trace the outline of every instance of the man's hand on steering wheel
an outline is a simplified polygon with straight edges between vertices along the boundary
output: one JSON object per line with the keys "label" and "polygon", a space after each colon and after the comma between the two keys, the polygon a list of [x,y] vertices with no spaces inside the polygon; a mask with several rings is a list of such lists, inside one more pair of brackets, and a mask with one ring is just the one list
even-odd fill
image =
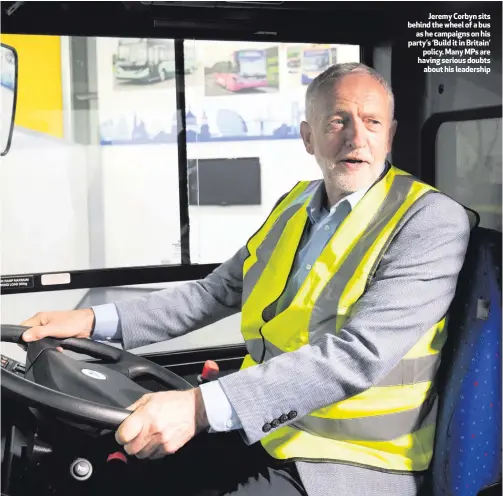
{"label": "man's hand on steering wheel", "polygon": [[[123,421],[116,432],[116,440],[129,455],[135,455],[139,458],[156,459],[174,453],[198,433],[209,427],[203,400],[199,389],[191,389],[184,391],[170,391],[147,394],[126,409],[134,412]],[[74,338],[90,338],[94,325],[95,316],[92,309],[78,309],[80,310],[46,312],[38,313],[20,325],[30,328],[22,334],[22,340],[28,343],[50,337],[61,339]],[[58,351],[64,351],[58,347]]]}
{"label": "man's hand on steering wheel", "polygon": [[30,327],[30,329],[23,334],[23,340],[26,342],[36,341],[46,337],[53,337],[61,339],[70,338],[89,338],[94,326],[95,317],[92,309],[77,309],[79,310],[44,312],[38,313],[29,319],[21,323],[22,326]]}
{"label": "man's hand on steering wheel", "polygon": [[134,412],[121,424],[115,435],[116,441],[123,446],[127,453],[141,459],[148,458],[154,460],[176,452],[198,433],[209,427],[203,400],[199,388],[186,391],[177,391],[159,392],[145,395],[127,409]]}

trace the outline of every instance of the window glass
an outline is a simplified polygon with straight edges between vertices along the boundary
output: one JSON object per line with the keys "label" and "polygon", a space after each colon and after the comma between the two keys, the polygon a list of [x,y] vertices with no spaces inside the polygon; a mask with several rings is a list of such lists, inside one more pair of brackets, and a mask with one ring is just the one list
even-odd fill
{"label": "window glass", "polygon": [[2,158],[0,177],[2,201],[2,274],[95,269],[180,263],[180,230],[176,100],[174,73],[174,40],[98,38],[21,35],[2,35],[2,41],[15,47],[19,57],[19,85],[17,113],[12,146],[8,155]]}
{"label": "window glass", "polygon": [[[3,41],[17,48],[19,57],[19,96],[13,145],[0,170],[2,208],[2,274],[19,274],[181,263],[178,158],[177,142],[180,118],[177,114],[173,40],[165,40],[5,35]],[[198,41],[184,41],[185,87],[191,257],[192,263],[219,263],[232,256],[264,221],[277,200],[298,181],[322,177],[314,158],[306,153],[298,130],[304,115],[304,98],[307,84],[331,63],[359,60],[359,46]],[[81,308],[141,295],[160,287],[144,286],[8,295],[2,296],[2,323],[17,324],[39,311]],[[239,314],[185,336],[134,351],[188,349],[242,343]]]}
{"label": "window glass", "polygon": [[[86,289],[42,292],[7,295],[2,295],[1,300],[2,305],[1,324],[12,324],[17,325],[39,312],[88,308],[92,305],[97,305],[144,296],[151,292],[186,284],[186,281],[169,283]],[[183,336],[127,351],[136,354],[151,352],[157,352],[206,348],[244,343],[240,328],[240,314],[236,314]],[[26,354],[18,345],[9,343],[2,343],[1,348],[3,354],[20,361],[24,362]]]}
{"label": "window glass", "polygon": [[[11,274],[177,264],[181,263],[178,152],[177,140],[180,120],[176,108],[174,41],[167,39],[61,37],[57,36],[3,35],[3,41],[17,48],[19,59],[19,90],[16,122],[12,146],[0,170],[2,202],[2,273]],[[278,198],[300,180],[321,177],[313,158],[305,153],[298,129],[304,114],[304,97],[307,84],[329,65],[341,61],[359,61],[359,46],[201,41],[184,42],[191,257],[193,263],[219,263],[233,254],[264,220]]]}
{"label": "window glass", "polygon": [[[313,157],[306,153],[300,135],[300,124],[304,117],[304,100],[307,86],[316,76],[335,63],[360,61],[360,46],[208,41],[185,40],[184,44],[186,55],[186,86],[187,154],[189,162],[189,214],[191,226],[191,261],[195,263],[217,263],[229,258],[242,246],[264,221],[278,199],[299,181],[321,178],[321,173]],[[193,54],[195,62],[187,67],[187,53]]]}
{"label": "window glass", "polygon": [[489,119],[458,122],[446,122],[441,125],[437,134],[436,157],[436,186],[442,191],[464,205],[477,211],[481,218],[480,226],[501,231],[502,227],[502,135],[501,118]]}

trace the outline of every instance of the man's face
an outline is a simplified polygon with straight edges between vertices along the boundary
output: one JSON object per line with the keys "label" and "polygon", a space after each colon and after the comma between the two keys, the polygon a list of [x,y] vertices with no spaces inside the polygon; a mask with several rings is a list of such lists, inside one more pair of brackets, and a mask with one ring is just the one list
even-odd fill
{"label": "man's face", "polygon": [[389,96],[385,89],[369,75],[350,74],[336,81],[331,90],[319,95],[315,104],[315,109],[307,122],[301,123],[301,133],[307,152],[314,156],[321,168],[328,188],[337,188],[341,194],[349,194],[376,181],[380,174],[387,154],[390,151],[397,123],[392,119]]}

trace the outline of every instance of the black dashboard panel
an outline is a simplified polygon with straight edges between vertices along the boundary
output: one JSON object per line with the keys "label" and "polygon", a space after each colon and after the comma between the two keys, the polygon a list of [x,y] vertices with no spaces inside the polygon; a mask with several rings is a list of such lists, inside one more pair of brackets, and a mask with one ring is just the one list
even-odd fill
{"label": "black dashboard panel", "polygon": [[24,377],[25,375],[25,365],[4,355],[1,355],[1,368],[15,373]]}

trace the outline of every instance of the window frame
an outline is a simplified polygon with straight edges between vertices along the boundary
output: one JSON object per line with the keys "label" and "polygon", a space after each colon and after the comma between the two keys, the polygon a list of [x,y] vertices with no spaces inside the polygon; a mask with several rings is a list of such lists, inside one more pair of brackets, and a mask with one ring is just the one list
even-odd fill
{"label": "window frame", "polygon": [[[222,262],[214,264],[192,264],[190,257],[190,230],[187,144],[186,123],[185,81],[184,58],[184,41],[230,41],[225,38],[201,39],[194,37],[181,38],[177,37],[174,41],[176,109],[180,125],[177,138],[178,162],[181,263],[176,265],[161,265],[105,268],[95,269],[53,271],[33,273],[1,274],[1,280],[15,278],[29,278],[31,284],[26,287],[5,287],[1,289],[1,294],[5,295],[106,287],[163,283],[203,279],[219,266]],[[360,60],[368,65],[372,65],[372,46],[363,40],[359,44]],[[43,276],[57,276],[52,280],[64,280],[69,282],[58,284],[42,284]],[[239,41],[259,42],[265,40],[259,39],[244,39]],[[294,43],[291,41],[284,41],[277,39],[277,43]],[[165,39],[159,35],[149,39]],[[305,43],[316,43],[316,40],[304,42]],[[60,36],[73,36],[68,34],[60,34]],[[352,44],[348,40],[343,44]],[[101,35],[94,37],[106,37]]]}
{"label": "window frame", "polygon": [[436,188],[437,167],[436,158],[436,145],[438,132],[442,124],[477,120],[485,120],[497,118],[502,118],[503,106],[499,105],[451,111],[433,114],[424,123],[421,130],[421,149],[420,172],[420,179]]}

